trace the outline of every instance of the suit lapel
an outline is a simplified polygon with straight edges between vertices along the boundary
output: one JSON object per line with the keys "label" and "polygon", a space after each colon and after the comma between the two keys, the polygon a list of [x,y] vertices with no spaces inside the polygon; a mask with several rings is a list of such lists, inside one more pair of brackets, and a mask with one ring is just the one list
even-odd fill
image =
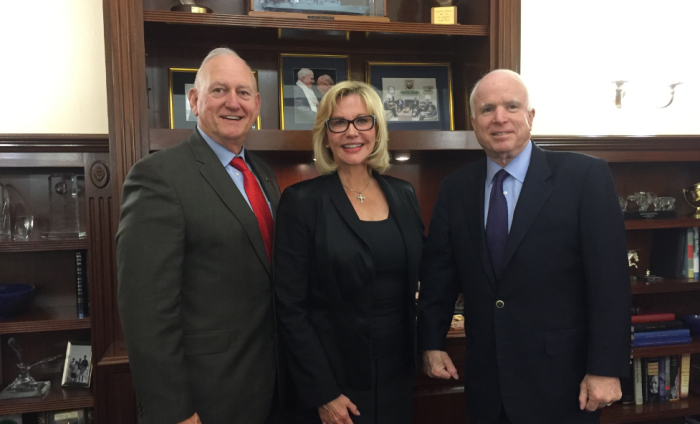
{"label": "suit lapel", "polygon": [[328,177],[326,180],[326,185],[332,202],[338,212],[345,222],[362,241],[368,250],[370,248],[370,244],[368,238],[363,229],[360,225],[360,221],[354,209],[343,188],[338,175],[337,172]]}
{"label": "suit lapel", "polygon": [[[419,260],[420,256],[419,248],[421,244],[420,234],[415,233],[416,222],[412,212],[414,208],[404,200],[382,176],[375,171],[372,171],[386,197],[390,212],[396,221],[403,238],[404,244],[406,249],[408,264],[408,274],[411,286],[410,288],[411,292],[415,292],[417,288],[417,282],[414,277],[418,275]],[[416,234],[418,237],[415,241]]]}
{"label": "suit lapel", "polygon": [[496,288],[496,279],[486,243],[484,224],[484,200],[486,165],[486,159],[481,159],[475,169],[469,175],[466,182],[466,186],[462,198],[462,202],[466,216],[466,220],[470,233],[475,245],[480,246],[480,259],[482,266],[492,285]]}
{"label": "suit lapel", "polygon": [[552,184],[547,181],[552,173],[547,163],[545,154],[543,150],[533,143],[531,158],[530,162],[514,214],[508,239],[504,253],[503,264],[503,269],[505,270],[509,262],[522,241],[553,190]]}
{"label": "suit lapel", "polygon": [[200,172],[234,216],[239,221],[246,232],[250,241],[269,274],[271,275],[271,268],[257,220],[252,210],[236,186],[216,155],[201,137],[196,129],[188,140],[196,160],[201,163]]}

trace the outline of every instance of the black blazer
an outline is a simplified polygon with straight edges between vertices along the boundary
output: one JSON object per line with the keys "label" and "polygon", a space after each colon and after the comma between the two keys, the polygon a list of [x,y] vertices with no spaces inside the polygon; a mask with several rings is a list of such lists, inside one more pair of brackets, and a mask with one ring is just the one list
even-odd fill
{"label": "black blazer", "polygon": [[499,281],[494,275],[485,241],[484,218],[484,183],[486,172],[485,158],[467,166],[443,180],[434,211],[422,263],[418,326],[419,350],[444,350],[444,339],[449,327],[456,295],[462,290],[465,300],[465,332],[467,343],[464,376],[470,421],[496,419],[502,404],[513,423],[588,423],[598,415],[579,411],[579,385],[586,373],[602,376],[625,376],[629,369],[630,347],[630,309],[631,299],[624,224],[610,172],[604,161],[579,154],[543,151],[533,144],[531,160],[515,211],[504,255],[504,271]]}
{"label": "black blazer", "polygon": [[[334,173],[296,184],[286,189],[281,198],[276,222],[275,261],[275,289],[280,331],[286,343],[289,371],[297,390],[303,408],[318,407],[338,397],[343,386],[361,390],[371,388],[371,357],[369,331],[374,275],[373,257],[359,219],[342,186],[338,174]],[[374,176],[386,196],[391,214],[395,219],[402,234],[408,257],[409,268],[406,289],[411,294],[416,291],[423,238],[423,226],[416,197],[412,186],[404,181],[374,172]],[[410,295],[410,314],[405,323],[413,328],[415,317],[415,305]]]}
{"label": "black blazer", "polygon": [[[134,386],[138,400],[139,421],[143,424],[180,422],[197,412],[204,423],[264,423],[272,405],[276,370],[274,303],[272,288],[272,268],[266,252],[256,217],[215,154],[195,129],[188,140],[172,148],[147,156],[134,165],[127,177],[123,189],[121,216],[117,238],[118,296],[120,316],[128,351]],[[251,152],[246,152],[246,161],[258,178],[274,211],[281,195],[272,170]]]}

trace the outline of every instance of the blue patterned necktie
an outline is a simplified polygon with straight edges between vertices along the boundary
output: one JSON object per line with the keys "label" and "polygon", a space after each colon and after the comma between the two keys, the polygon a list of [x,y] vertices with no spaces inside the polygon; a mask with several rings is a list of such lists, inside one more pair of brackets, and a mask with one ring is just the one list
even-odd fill
{"label": "blue patterned necktie", "polygon": [[503,190],[503,182],[508,175],[507,171],[502,169],[495,174],[490,196],[489,207],[486,228],[486,234],[487,244],[495,274],[500,278],[502,267],[503,256],[508,237],[508,208],[506,199]]}

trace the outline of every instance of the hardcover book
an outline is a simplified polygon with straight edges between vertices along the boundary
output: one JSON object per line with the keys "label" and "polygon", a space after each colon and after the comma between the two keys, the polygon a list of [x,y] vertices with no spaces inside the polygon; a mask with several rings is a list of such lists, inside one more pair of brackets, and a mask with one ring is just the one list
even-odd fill
{"label": "hardcover book", "polygon": [[671,313],[659,313],[655,314],[645,314],[633,315],[631,318],[631,322],[632,324],[652,322],[663,321],[671,321],[675,320],[675,315]]}
{"label": "hardcover book", "polygon": [[646,362],[647,362],[646,370],[647,384],[647,397],[648,403],[659,403],[659,357],[649,357]]}
{"label": "hardcover book", "polygon": [[683,344],[692,342],[692,338],[688,336],[686,337],[669,337],[648,339],[640,340],[636,340],[632,341],[632,346],[634,347],[655,346],[675,344]]}
{"label": "hardcover book", "polygon": [[671,330],[667,330],[655,331],[636,333],[632,335],[632,340],[644,340],[665,338],[678,337],[690,337],[690,329],[673,329]]}
{"label": "hardcover book", "polygon": [[658,331],[665,330],[678,329],[683,328],[683,321],[679,320],[675,320],[671,321],[660,321],[632,324],[632,333],[638,333],[652,331]]}

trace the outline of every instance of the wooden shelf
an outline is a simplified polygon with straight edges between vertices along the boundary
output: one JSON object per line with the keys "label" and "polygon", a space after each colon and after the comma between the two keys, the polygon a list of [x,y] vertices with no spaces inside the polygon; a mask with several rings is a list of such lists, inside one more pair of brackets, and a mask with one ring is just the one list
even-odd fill
{"label": "wooden shelf", "polygon": [[[476,139],[473,131],[389,131],[389,150],[473,150],[478,151],[482,150]],[[312,131],[274,130],[264,130],[250,131],[246,140],[246,148],[255,151],[301,151],[312,152]],[[187,129],[157,129],[151,128],[149,132],[149,150],[153,152],[177,145],[187,138],[193,130]]]}
{"label": "wooden shelf", "polygon": [[0,409],[3,414],[16,414],[40,412],[44,411],[63,410],[93,407],[94,401],[91,389],[87,388],[61,387],[60,381],[54,380],[49,391],[43,398],[37,397],[33,398],[15,399],[8,399],[0,400]]}
{"label": "wooden shelf", "polygon": [[674,355],[688,353],[700,353],[700,338],[694,337],[693,338],[691,343],[642,347],[632,347],[632,357],[646,357],[659,356]]}
{"label": "wooden shelf", "polygon": [[369,32],[423,34],[477,36],[487,37],[489,33],[489,27],[485,25],[435,25],[427,23],[379,22],[317,20],[288,18],[258,17],[243,15],[213,14],[196,14],[167,11],[157,11],[147,10],[143,12],[144,22],[154,22],[210,26],[237,26],[244,27],[277,28]]}
{"label": "wooden shelf", "polygon": [[696,278],[692,279],[675,279],[665,278],[662,282],[647,283],[640,281],[631,281],[631,290],[632,294],[666,293],[675,292],[700,291],[700,279]]}
{"label": "wooden shelf", "polygon": [[99,360],[98,366],[106,366],[128,364],[129,362],[128,353],[127,353],[125,341],[119,340],[111,344],[100,361]]}
{"label": "wooden shelf", "polygon": [[74,250],[84,250],[88,248],[88,239],[70,239],[68,240],[52,240],[24,241],[0,242],[0,252],[24,252],[47,251]]}
{"label": "wooden shelf", "polygon": [[64,306],[62,307],[51,307],[33,308],[30,312],[4,320],[0,321],[0,334],[10,334],[36,332],[58,331],[67,330],[90,329],[91,325],[90,317],[81,319],[77,318],[76,306]]}
{"label": "wooden shelf", "polygon": [[700,220],[690,217],[681,216],[676,218],[668,219],[652,219],[630,220],[625,220],[625,226],[627,230],[650,229],[684,228],[696,227],[700,226]]}
{"label": "wooden shelf", "polygon": [[642,421],[662,419],[696,414],[700,413],[700,396],[691,392],[688,398],[679,400],[675,402],[658,403],[641,405],[622,405],[618,403],[603,409],[600,420],[600,424],[631,423]]}

